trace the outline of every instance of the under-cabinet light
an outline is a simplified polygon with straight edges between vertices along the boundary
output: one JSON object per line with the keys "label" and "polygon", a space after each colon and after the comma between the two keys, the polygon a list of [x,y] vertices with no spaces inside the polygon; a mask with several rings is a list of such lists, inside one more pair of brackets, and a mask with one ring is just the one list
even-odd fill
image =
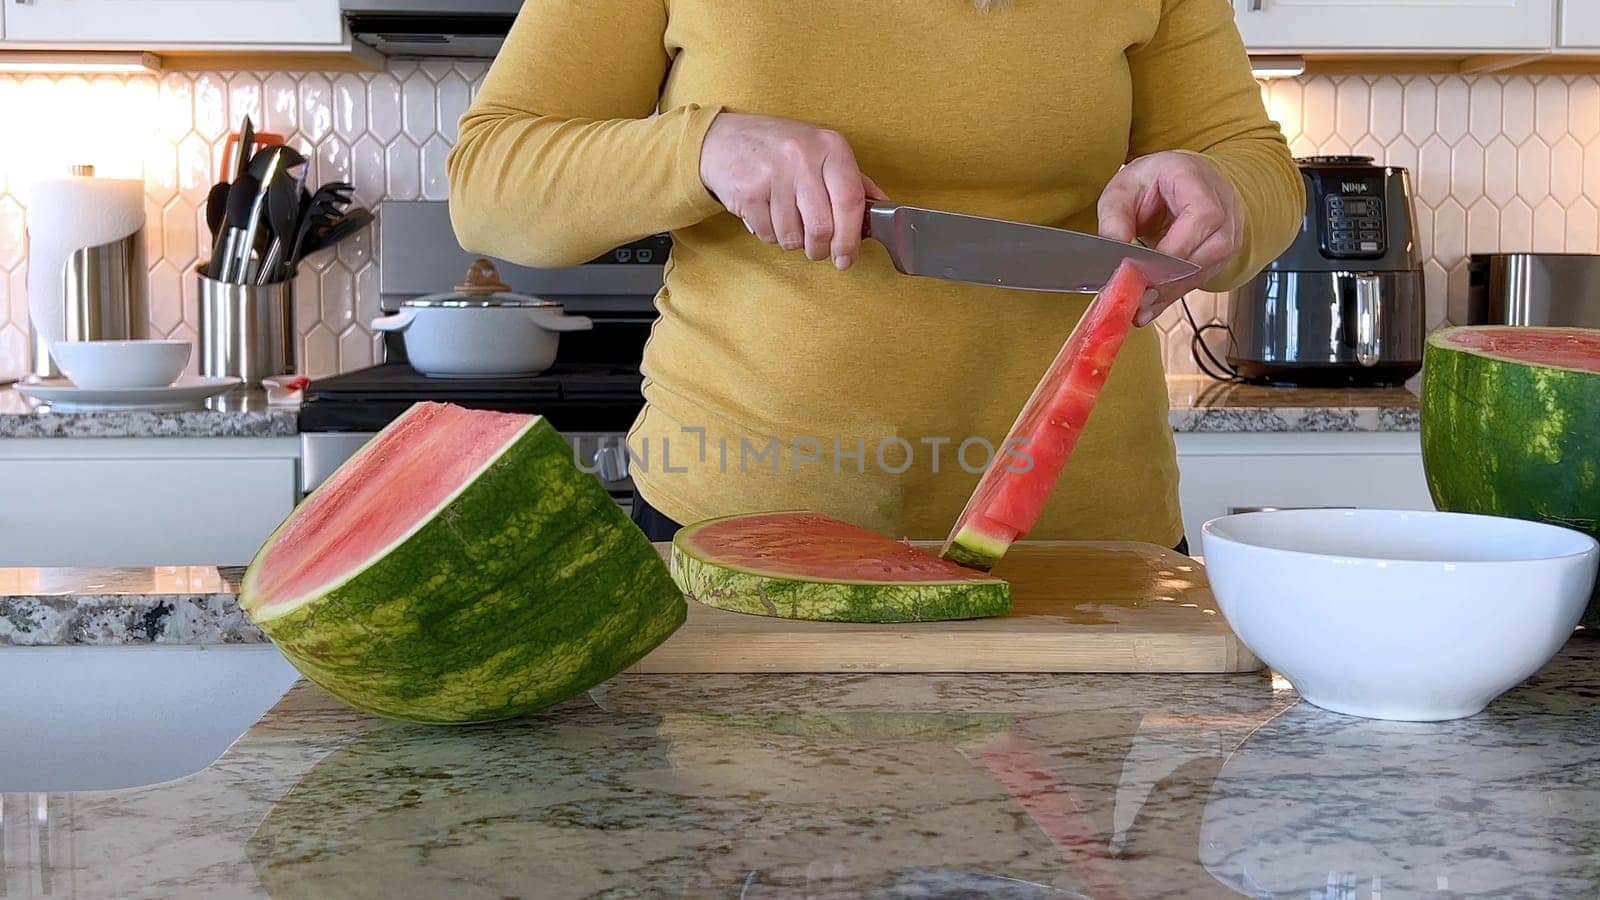
{"label": "under-cabinet light", "polygon": [[1259,79],[1286,78],[1298,77],[1306,72],[1306,62],[1303,57],[1289,56],[1254,56],[1250,59],[1253,75]]}
{"label": "under-cabinet light", "polygon": [[0,72],[43,74],[70,73],[108,74],[123,73],[142,74],[161,70],[161,60],[156,54],[133,52],[0,51]]}

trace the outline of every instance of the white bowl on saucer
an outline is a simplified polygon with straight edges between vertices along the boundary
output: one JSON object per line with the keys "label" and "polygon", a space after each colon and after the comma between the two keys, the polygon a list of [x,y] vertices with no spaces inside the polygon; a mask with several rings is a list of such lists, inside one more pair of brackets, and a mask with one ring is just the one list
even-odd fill
{"label": "white bowl on saucer", "polygon": [[1600,545],[1587,535],[1557,526],[1506,518],[1433,512],[1320,509],[1249,513],[1217,518],[1202,526],[1202,539],[1208,577],[1222,613],[1245,646],[1290,681],[1305,700],[1334,712],[1379,719],[1434,721],[1470,716],[1545,665],[1569,638],[1585,609],[1600,561]]}
{"label": "white bowl on saucer", "polygon": [[192,342],[179,340],[105,340],[101,341],[59,341],[51,344],[50,353],[63,373],[76,387],[92,390],[165,387],[174,383],[188,364],[192,351]]}

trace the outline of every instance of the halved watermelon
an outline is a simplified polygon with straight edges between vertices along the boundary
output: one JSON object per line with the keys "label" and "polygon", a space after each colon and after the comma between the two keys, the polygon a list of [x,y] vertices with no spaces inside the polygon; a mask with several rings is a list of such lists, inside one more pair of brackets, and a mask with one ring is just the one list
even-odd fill
{"label": "halved watermelon", "polygon": [[474,411],[446,404],[416,404],[368,443],[288,517],[256,556],[241,585],[240,606],[305,676],[353,706],[382,716],[422,722],[479,722],[520,716],[584,691],[626,668],[668,637],[683,621],[687,608],[659,555],[595,478],[578,470],[567,442],[541,417]]}
{"label": "halved watermelon", "polygon": [[[1432,498],[1440,510],[1532,519],[1570,527],[1600,539],[1600,329],[1480,326],[1442,329],[1429,337],[1424,359],[1421,424],[1423,460]],[[1585,626],[1600,627],[1600,591],[1598,587],[1584,619]]]}
{"label": "halved watermelon", "polygon": [[1018,417],[996,457],[984,474],[946,542],[941,555],[963,565],[987,571],[997,564],[1011,545],[1033,528],[1084,428],[1149,285],[1142,273],[1131,263],[1124,263],[1086,311]]}
{"label": "halved watermelon", "polygon": [[1003,580],[978,573],[876,532],[813,512],[775,512],[710,519],[681,529],[673,539],[670,571],[685,594],[706,605],[743,613],[787,618],[855,622],[911,622],[974,618],[1009,614],[1011,607],[1010,586]]}

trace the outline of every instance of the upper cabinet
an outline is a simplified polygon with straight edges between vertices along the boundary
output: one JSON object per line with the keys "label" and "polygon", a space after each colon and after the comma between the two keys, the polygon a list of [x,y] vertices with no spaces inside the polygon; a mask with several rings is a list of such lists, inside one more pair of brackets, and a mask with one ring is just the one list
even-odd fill
{"label": "upper cabinet", "polygon": [[145,49],[228,46],[263,46],[299,47],[340,44],[344,39],[339,0],[136,0],[7,0],[4,5],[3,40],[9,45],[136,48]]}
{"label": "upper cabinet", "polygon": [[[1402,52],[1548,50],[1554,42],[1557,0],[1234,0],[1239,27],[1248,48],[1253,52],[1354,51]],[[1569,14],[1592,23],[1600,20],[1600,0],[1565,0],[1569,9],[1581,6],[1583,11]]]}
{"label": "upper cabinet", "polygon": [[1559,42],[1562,47],[1577,48],[1600,49],[1600,0],[1563,0],[1559,33]]}

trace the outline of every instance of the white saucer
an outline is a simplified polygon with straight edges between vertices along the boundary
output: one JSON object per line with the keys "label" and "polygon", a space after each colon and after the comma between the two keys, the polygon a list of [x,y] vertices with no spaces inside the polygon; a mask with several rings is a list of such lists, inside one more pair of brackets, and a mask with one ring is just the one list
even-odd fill
{"label": "white saucer", "polygon": [[232,377],[204,377],[185,375],[170,386],[87,390],[79,388],[65,379],[51,379],[15,385],[17,391],[41,403],[48,403],[52,410],[61,412],[78,411],[139,410],[172,411],[202,408],[205,399],[238,386],[240,379]]}

